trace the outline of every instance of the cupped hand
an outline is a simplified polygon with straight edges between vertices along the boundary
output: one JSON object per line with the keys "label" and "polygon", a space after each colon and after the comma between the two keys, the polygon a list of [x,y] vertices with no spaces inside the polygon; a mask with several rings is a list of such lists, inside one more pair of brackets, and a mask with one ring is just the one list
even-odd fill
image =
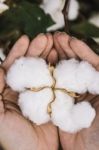
{"label": "cupped hand", "polygon": [[[63,149],[64,150],[98,150],[99,148],[99,96],[97,95],[86,94],[82,96],[81,96],[79,100],[77,101],[81,101],[86,100],[90,102],[95,109],[96,111],[96,117],[91,127],[87,129],[84,129],[79,132],[74,134],[70,134],[59,130],[59,134],[61,142]],[[98,70],[99,70],[99,56],[94,53],[85,43],[64,33],[57,32],[56,34],[55,32],[53,39],[54,37],[54,42],[55,48],[57,51],[60,57],[60,59],[65,59],[74,58],[82,60],[86,60],[90,63]]]}
{"label": "cupped hand", "polygon": [[[11,50],[8,56],[4,62],[0,69],[0,93],[4,92],[3,93],[0,97],[0,143],[4,149],[9,150],[57,150],[58,148],[58,139],[57,128],[53,125],[50,123],[44,124],[46,125],[37,126],[29,121],[25,118],[23,117],[19,108],[17,104],[18,94],[10,89],[6,84],[5,81],[5,77],[4,77],[12,63],[18,58],[22,56],[36,56],[34,57],[39,56],[46,59],[52,63],[54,63],[57,61],[58,57],[57,53],[53,47],[53,40],[51,34],[39,34],[30,44],[27,36],[22,36],[15,44]],[[4,69],[1,68],[3,67]]]}

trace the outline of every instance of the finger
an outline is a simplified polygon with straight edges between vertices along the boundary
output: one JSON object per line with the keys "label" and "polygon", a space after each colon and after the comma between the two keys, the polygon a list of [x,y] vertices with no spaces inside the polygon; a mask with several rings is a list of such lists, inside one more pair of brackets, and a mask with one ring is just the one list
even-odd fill
{"label": "finger", "polygon": [[[5,86],[5,73],[3,69],[1,67],[0,70],[0,94],[2,93]],[[0,113],[4,112],[4,108],[2,100],[2,95],[0,95],[0,109]]]}
{"label": "finger", "polygon": [[45,49],[41,55],[42,58],[45,59],[46,59],[52,48],[53,44],[53,38],[51,34],[49,33],[46,34],[47,40],[47,45]]}
{"label": "finger", "polygon": [[55,49],[53,48],[48,56],[47,60],[51,65],[55,65],[58,61],[58,55]]}
{"label": "finger", "polygon": [[25,35],[23,36],[15,43],[7,57],[3,64],[3,67],[7,70],[11,65],[14,61],[16,59],[24,55],[25,55],[26,52],[28,48],[29,44],[29,38]]}
{"label": "finger", "polygon": [[44,34],[40,34],[35,38],[34,38],[30,45],[27,53],[26,56],[31,56],[36,57],[41,55],[41,54],[45,49],[47,45],[47,38]]}
{"label": "finger", "polygon": [[57,50],[58,54],[60,59],[66,59],[67,57],[63,50],[60,46],[58,40],[58,36],[62,33],[60,32],[56,32],[53,37],[55,49]]}
{"label": "finger", "polygon": [[2,93],[5,86],[5,74],[4,69],[0,68],[0,93]]}
{"label": "finger", "polygon": [[68,57],[69,58],[76,58],[76,54],[75,53],[70,46],[70,41],[71,37],[65,33],[61,33],[58,37],[58,39],[57,39],[59,44],[61,48]]}
{"label": "finger", "polygon": [[94,53],[85,43],[80,40],[73,38],[72,38],[70,42],[70,45],[72,49],[76,54],[79,58],[87,61],[93,65],[95,67],[97,67],[99,64],[99,56]]}

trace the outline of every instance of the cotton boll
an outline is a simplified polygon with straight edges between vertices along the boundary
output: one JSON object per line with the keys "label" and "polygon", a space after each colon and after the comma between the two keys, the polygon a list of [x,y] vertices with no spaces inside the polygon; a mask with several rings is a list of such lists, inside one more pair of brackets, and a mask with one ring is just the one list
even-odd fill
{"label": "cotton boll", "polygon": [[64,131],[71,132],[73,129],[74,131],[75,126],[72,121],[71,117],[71,113],[70,113],[72,108],[74,104],[74,99],[68,95],[63,92],[59,91],[57,91],[55,92],[56,96],[56,100],[52,103],[52,113],[51,118],[52,122],[62,130]]}
{"label": "cotton boll", "polygon": [[80,9],[79,3],[75,0],[70,0],[70,5],[68,15],[69,20],[75,20],[77,17],[79,13],[79,7]]}
{"label": "cotton boll", "polygon": [[[65,3],[65,0],[53,0],[55,1],[51,0],[46,0],[48,1],[43,0],[42,4],[40,5],[41,9],[42,7],[45,12],[46,13],[51,14],[57,12],[55,11],[62,11],[63,8]],[[61,12],[61,13],[62,13],[63,12]]]}
{"label": "cotton boll", "polygon": [[48,67],[46,63],[43,59],[39,58],[26,57],[22,57],[18,59],[15,62],[10,68],[7,74],[6,80],[8,85],[14,90],[19,91],[25,90],[25,88],[33,88],[31,87],[37,88],[45,86],[51,86],[53,84],[53,80],[48,69]]}
{"label": "cotton boll", "polygon": [[82,102],[78,103],[75,105],[74,106],[72,109],[72,111],[71,116],[74,123],[75,125],[76,123],[77,131],[78,131],[83,128],[87,128],[90,127],[95,117],[96,113],[94,109],[95,108],[91,108],[93,107],[87,102]]}
{"label": "cotton boll", "polygon": [[57,83],[56,81],[56,87],[59,87],[64,88],[70,91],[76,92],[77,93],[82,94],[88,91],[88,88],[92,86],[90,85],[93,84],[93,80],[96,73],[96,71],[92,66],[92,65],[85,61],[82,61],[80,62],[74,59],[69,59],[71,60],[65,60],[59,63],[55,70],[54,75],[56,79]]}
{"label": "cotton boll", "polygon": [[3,3],[7,0],[0,0],[0,3]]}
{"label": "cotton boll", "polygon": [[74,133],[81,130],[81,129],[90,127],[94,119],[96,114],[95,111],[88,102],[83,102],[76,104],[74,104],[74,99],[66,94],[60,91],[56,91],[55,93],[56,95],[56,99],[54,103],[52,105],[52,114],[51,118],[52,122],[56,125],[62,130],[70,133]]}
{"label": "cotton boll", "polygon": [[48,33],[50,31],[54,31],[60,28],[63,28],[64,26],[64,17],[62,13],[58,11],[57,11],[51,15],[52,19],[54,20],[55,24],[47,28]]}
{"label": "cotton boll", "polygon": [[88,87],[92,84],[93,84],[93,80],[96,73],[96,70],[92,67],[91,63],[90,65],[87,61],[81,61],[78,66],[76,74],[76,80],[78,85],[79,91],[78,90],[74,92],[83,93],[84,93],[88,91]]}
{"label": "cotton boll", "polygon": [[56,79],[56,87],[63,88],[64,88],[70,91],[74,91],[74,92],[79,90],[79,88],[76,81],[76,71],[79,64],[79,61],[78,61],[74,59],[69,59],[71,60],[64,60],[59,63],[56,67],[55,71],[54,72],[54,76]]}
{"label": "cotton boll", "polygon": [[5,5],[7,4],[1,3],[0,4],[0,14],[9,9],[9,6]]}
{"label": "cotton boll", "polygon": [[93,94],[99,94],[99,72],[96,72],[93,78],[92,83],[91,81],[88,87],[88,91]]}
{"label": "cotton boll", "polygon": [[20,94],[18,102],[22,112],[25,117],[29,118],[29,120],[30,120],[38,125],[48,122],[50,119],[50,117],[47,111],[48,104],[52,101],[53,95],[53,93],[51,89],[47,89],[47,88],[38,92],[26,91]]}
{"label": "cotton boll", "polygon": [[[54,31],[60,28],[63,28],[65,24],[64,19],[64,17],[62,11],[64,7],[65,3],[66,0],[53,0],[55,1],[51,0],[43,0],[41,5],[40,6],[44,11],[46,14],[50,14],[51,16],[51,17],[55,23],[55,24],[47,28],[47,31]],[[75,0],[71,0],[70,3],[70,5],[68,15],[69,20],[73,20],[76,19],[79,13],[79,3]]]}

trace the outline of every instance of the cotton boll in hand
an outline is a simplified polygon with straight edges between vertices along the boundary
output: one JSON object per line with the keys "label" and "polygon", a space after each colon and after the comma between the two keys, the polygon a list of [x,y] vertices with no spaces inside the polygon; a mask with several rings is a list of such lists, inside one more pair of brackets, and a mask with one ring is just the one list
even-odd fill
{"label": "cotton boll in hand", "polygon": [[80,90],[80,92],[78,92],[78,90],[74,92],[82,93],[83,93],[87,92],[89,87],[93,84],[93,80],[97,73],[94,67],[86,61],[80,61],[78,66],[77,69],[76,74],[75,78],[76,76],[75,81],[76,79],[78,87]]}
{"label": "cotton boll in hand", "polygon": [[93,94],[99,94],[99,72],[96,72],[93,78],[92,82],[90,82],[88,89],[89,92]]}
{"label": "cotton boll in hand", "polygon": [[[88,91],[90,92],[91,87],[93,87],[93,83],[94,78],[98,72],[95,70],[93,66],[86,61],[81,61],[81,62],[74,59],[69,59],[71,60],[65,60],[60,62],[57,66],[54,72],[54,75],[57,81],[56,86],[57,87],[65,88],[66,89],[70,91],[76,92],[77,93],[82,94]],[[99,80],[99,76],[97,76],[97,81]],[[98,89],[99,89],[97,82],[96,84]],[[96,87],[95,85],[94,87]]]}
{"label": "cotton boll in hand", "polygon": [[71,117],[73,121],[73,122],[76,126],[77,129],[75,130],[77,131],[83,128],[87,128],[90,127],[94,119],[96,114],[95,110],[90,104],[90,103],[83,101],[85,102],[80,102],[74,105],[71,111]]}
{"label": "cotton boll in hand", "polygon": [[51,86],[53,84],[53,80],[48,69],[48,67],[45,61],[46,60],[44,60],[40,58],[24,57],[20,57],[22,58],[17,59],[14,63],[10,68],[7,74],[6,80],[8,85],[14,90],[17,91],[22,91],[26,89],[24,88],[34,88],[32,87],[36,88],[46,86]]}
{"label": "cotton boll in hand", "polygon": [[58,65],[56,67],[54,73],[54,77],[55,77],[57,82],[56,83],[56,87],[64,88],[71,91],[74,91],[78,89],[79,90],[77,83],[75,79],[76,79],[76,71],[78,67],[79,63],[79,61],[75,59],[69,59],[71,60],[66,60],[60,61]]}
{"label": "cotton boll in hand", "polygon": [[57,91],[55,92],[56,96],[56,99],[54,103],[52,105],[52,114],[51,118],[52,122],[56,125],[62,130],[70,133],[74,133],[82,129],[82,128],[86,128],[90,127],[94,119],[96,114],[95,111],[88,102],[83,102],[76,104],[74,104],[74,99],[61,91]]}
{"label": "cotton boll in hand", "polygon": [[71,119],[71,115],[70,112],[74,104],[74,99],[68,95],[63,92],[59,91],[57,91],[55,92],[56,96],[56,100],[55,100],[53,104],[52,102],[52,112],[51,119],[54,124],[64,131],[66,131],[70,132],[74,127],[74,125]]}
{"label": "cotton boll in hand", "polygon": [[44,89],[38,92],[28,91],[26,91],[20,94],[18,102],[22,112],[24,116],[28,118],[30,120],[38,125],[48,122],[50,119],[50,117],[47,111],[48,105],[52,100],[53,96],[53,93],[51,89],[46,89],[48,88]]}
{"label": "cotton boll in hand", "polygon": [[[34,123],[38,125],[44,124],[45,123],[51,120],[52,122],[62,130],[65,131],[72,133],[76,132],[82,129],[83,128],[88,128],[91,124],[95,116],[95,111],[91,106],[89,103],[85,102],[74,104],[74,100],[76,100],[71,95],[67,94],[67,89],[70,93],[71,92],[83,93],[87,91],[91,92],[98,93],[99,85],[99,72],[96,71],[89,63],[85,61],[81,61],[81,62],[75,59],[65,60],[60,62],[53,71],[53,74],[51,71],[49,67],[43,59],[39,58],[26,57],[22,57],[18,59],[17,59],[8,71],[6,79],[7,83],[12,89],[20,92],[19,96],[18,103],[24,116],[26,117]],[[49,105],[51,110],[51,115],[48,110]],[[92,84],[94,80],[95,76],[95,80],[94,84]]]}

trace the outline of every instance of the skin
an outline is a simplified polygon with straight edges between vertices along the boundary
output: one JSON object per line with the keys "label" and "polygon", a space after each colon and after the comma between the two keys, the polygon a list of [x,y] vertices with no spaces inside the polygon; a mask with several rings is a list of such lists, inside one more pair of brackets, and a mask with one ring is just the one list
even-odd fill
{"label": "skin", "polygon": [[[0,143],[5,150],[48,150],[46,149],[53,150],[57,150],[58,148],[58,135],[57,128],[53,125],[50,122],[44,125],[38,126],[37,126],[29,121],[23,117],[17,105],[17,103],[18,93],[13,92],[11,89],[6,87],[4,90],[4,86],[5,88],[4,72],[1,67],[0,72],[0,92],[2,93],[3,90],[3,100],[1,96],[0,103]],[[5,61],[3,64],[5,71],[6,72],[14,61],[17,58],[25,55],[26,57],[31,56],[39,56],[44,50],[49,51],[50,48],[51,50],[52,41],[53,43],[52,36],[50,35],[39,35],[30,43],[28,38],[27,36],[23,36],[16,42]],[[37,43],[40,41],[39,45]],[[50,46],[49,48],[49,44],[50,42]]]}
{"label": "skin", "polygon": [[5,150],[41,150],[58,150],[59,137],[60,139],[63,150],[98,150],[99,144],[99,125],[98,127],[99,121],[99,114],[98,116],[99,110],[99,105],[98,96],[90,95],[89,94],[83,95],[77,101],[81,101],[85,100],[89,101],[96,110],[97,115],[91,127],[87,129],[84,129],[79,132],[75,134],[70,134],[62,131],[56,128],[52,123],[48,123],[44,125],[38,126],[37,126],[29,121],[23,117],[17,105],[17,103],[18,93],[13,92],[10,88],[7,87],[5,83],[4,76],[7,71],[16,58],[20,57],[21,56],[39,56],[45,59],[52,64],[56,64],[58,61],[62,59],[75,58],[83,60],[87,60],[89,62],[98,70],[99,70],[99,58],[86,44],[79,40],[71,37],[64,33],[58,32],[53,35],[49,34],[45,34],[47,35],[42,34],[38,35],[30,44],[30,42],[27,36],[23,36],[16,42],[2,66],[4,67],[5,71],[1,68],[0,71],[0,93],[4,92],[3,93],[3,99],[0,95],[0,143]]}
{"label": "skin", "polygon": [[[61,143],[63,150],[98,150],[99,148],[99,96],[88,94],[84,94],[86,95],[82,95],[78,100],[78,101],[82,101],[85,100],[90,102],[95,109],[97,114],[95,119],[91,127],[87,129],[84,129],[79,132],[75,134],[71,134],[64,132],[60,130],[59,129],[59,134]],[[66,58],[77,58],[81,60],[86,60],[90,63],[98,70],[99,70],[99,56],[98,56],[83,42],[75,38],[72,38],[68,35],[64,33],[55,33],[54,38],[55,42],[56,40],[57,45],[55,45],[57,52],[59,51],[64,52],[65,57],[66,55]],[[67,44],[64,44],[65,43]]]}

